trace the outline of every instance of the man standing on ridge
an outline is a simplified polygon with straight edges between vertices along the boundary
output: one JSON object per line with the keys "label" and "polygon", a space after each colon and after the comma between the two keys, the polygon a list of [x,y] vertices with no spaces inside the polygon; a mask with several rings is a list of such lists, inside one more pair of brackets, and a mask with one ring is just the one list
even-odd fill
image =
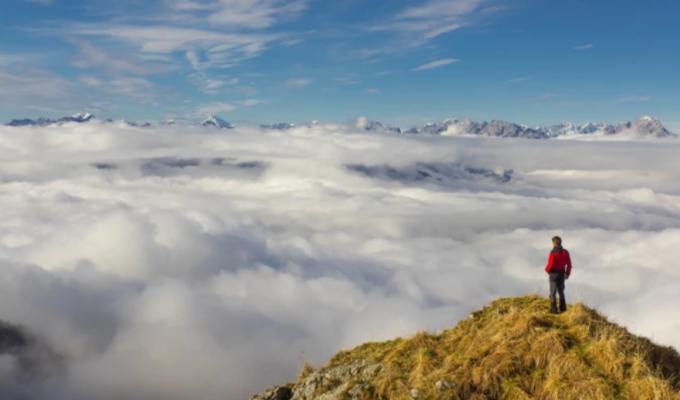
{"label": "man standing on ridge", "polygon": [[[550,314],[557,314],[566,311],[566,301],[564,292],[565,286],[565,280],[569,279],[571,272],[572,266],[569,252],[562,247],[562,241],[560,237],[556,236],[552,238],[553,249],[550,253],[548,263],[544,271],[549,274],[551,307]],[[559,293],[559,310],[558,312],[556,294]]]}

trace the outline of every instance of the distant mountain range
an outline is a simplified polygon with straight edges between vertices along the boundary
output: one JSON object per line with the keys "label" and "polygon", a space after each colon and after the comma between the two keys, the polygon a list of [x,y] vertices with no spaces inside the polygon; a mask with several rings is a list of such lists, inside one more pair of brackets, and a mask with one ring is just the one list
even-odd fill
{"label": "distant mountain range", "polygon": [[[57,119],[40,118],[36,120],[26,119],[15,119],[5,125],[8,126],[18,127],[22,126],[46,126],[73,122],[78,123],[85,123],[94,120],[99,120],[93,115],[88,113],[84,114],[78,114]],[[234,127],[233,125],[216,116],[211,116],[197,125],[206,126],[211,126],[230,129]],[[114,123],[115,122],[120,122],[137,127],[149,127],[154,126],[148,122],[140,123],[118,120],[107,119],[102,122]],[[163,126],[179,126],[174,120],[170,119],[170,120],[158,122],[158,125]]]}
{"label": "distant mountain range", "polygon": [[61,123],[74,122],[80,123],[87,122],[93,119],[96,119],[94,115],[88,113],[84,114],[79,113],[72,116],[66,117],[61,118],[57,120],[53,120],[45,118],[40,118],[34,121],[29,119],[13,120],[9,123],[5,125],[9,126],[42,126]]}
{"label": "distant mountain range", "polygon": [[405,131],[373,122],[358,121],[356,127],[369,131],[375,131],[398,132],[406,134],[429,134],[447,136],[515,137],[522,138],[540,139],[582,137],[589,135],[602,136],[622,134],[627,134],[645,137],[655,137],[660,138],[677,136],[666,129],[658,119],[645,116],[634,121],[629,121],[615,125],[603,123],[589,123],[582,125],[578,125],[570,123],[546,126],[530,127],[505,121],[494,120],[480,123],[468,120],[450,119],[437,123],[433,123],[411,128]]}
{"label": "distant mountain range", "polygon": [[[404,130],[361,117],[346,126],[352,129],[358,129],[362,131],[405,134],[423,134],[447,136],[464,136],[541,139],[562,138],[573,138],[595,136],[628,135],[639,137],[652,137],[657,138],[678,137],[663,126],[659,119],[646,116],[633,121],[627,121],[616,125],[603,123],[589,123],[582,125],[569,123],[546,126],[530,127],[505,121],[493,120],[486,122],[476,122],[466,119],[447,119],[441,122],[417,126]],[[87,113],[65,117],[55,120],[43,118],[36,120],[24,119],[11,121],[7,126],[42,126],[75,122],[84,123],[97,119],[94,115]],[[283,122],[265,125],[260,125],[260,129],[273,130],[286,130],[298,127],[312,127],[324,124],[316,121],[307,124],[297,125]],[[196,125],[226,129],[231,129],[235,126],[216,116],[211,116]],[[133,122],[120,121],[132,126],[143,127],[151,127],[150,123],[137,124]],[[158,123],[158,125],[173,126],[178,124],[173,120]],[[109,119],[103,122],[117,122]]]}
{"label": "distant mountain range", "polygon": [[[447,136],[465,136],[542,139],[596,136],[605,136],[622,134],[644,137],[676,137],[677,135],[667,130],[658,119],[646,116],[636,120],[614,125],[603,123],[589,123],[582,125],[569,123],[547,126],[529,127],[505,121],[493,120],[486,122],[474,122],[467,119],[447,119],[441,122],[417,126],[404,130],[361,117],[348,125],[352,128],[370,132],[375,132],[409,134],[423,134]],[[296,125],[283,123],[268,125],[261,125],[261,128],[283,130],[294,128]],[[301,126],[313,126],[321,124],[314,121]]]}

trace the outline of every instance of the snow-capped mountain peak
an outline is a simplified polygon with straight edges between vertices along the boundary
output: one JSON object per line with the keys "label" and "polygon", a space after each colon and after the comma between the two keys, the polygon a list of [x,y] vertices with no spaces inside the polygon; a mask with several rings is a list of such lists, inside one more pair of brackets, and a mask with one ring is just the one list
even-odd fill
{"label": "snow-capped mountain peak", "polygon": [[216,116],[210,116],[200,123],[203,126],[212,126],[220,128],[230,129],[234,127],[232,125],[226,121]]}
{"label": "snow-capped mountain peak", "polygon": [[360,130],[371,131],[390,132],[401,133],[401,130],[398,128],[394,128],[388,125],[385,125],[379,122],[373,121],[363,116],[356,119],[353,125]]}
{"label": "snow-capped mountain peak", "polygon": [[663,137],[676,136],[664,127],[659,119],[645,116],[631,122],[629,121],[623,124],[618,125],[614,130],[614,133],[629,132],[642,136]]}
{"label": "snow-capped mountain peak", "polygon": [[79,122],[77,123],[87,122],[91,120],[96,118],[95,116],[89,113],[78,113],[69,117],[65,117],[58,120],[57,122]]}

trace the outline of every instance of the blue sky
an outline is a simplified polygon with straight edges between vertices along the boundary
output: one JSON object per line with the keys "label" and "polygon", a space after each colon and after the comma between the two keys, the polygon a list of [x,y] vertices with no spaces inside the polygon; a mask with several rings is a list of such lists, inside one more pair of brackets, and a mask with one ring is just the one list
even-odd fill
{"label": "blue sky", "polygon": [[362,116],[403,127],[453,117],[481,120],[502,119],[529,125],[596,121],[617,122],[645,115],[658,116],[666,125],[680,127],[680,55],[678,51],[680,2],[667,0],[645,2],[638,0],[597,1],[491,0],[89,0],[3,0],[0,27],[0,119],[62,115],[88,111],[102,118],[155,121],[170,118],[190,122],[212,113],[236,124],[249,124],[319,120],[343,121]]}

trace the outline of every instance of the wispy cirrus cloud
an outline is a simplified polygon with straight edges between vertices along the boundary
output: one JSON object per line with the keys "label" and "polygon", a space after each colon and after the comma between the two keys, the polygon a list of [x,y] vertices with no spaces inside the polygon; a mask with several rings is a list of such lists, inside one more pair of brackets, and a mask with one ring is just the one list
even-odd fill
{"label": "wispy cirrus cloud", "polygon": [[[31,27],[31,32],[57,37],[64,37],[78,48],[78,53],[69,61],[70,65],[85,72],[69,88],[84,89],[92,93],[108,94],[114,97],[126,97],[152,104],[155,84],[146,78],[151,75],[184,70],[188,63],[199,75],[190,75],[188,80],[198,86],[204,94],[217,95],[225,86],[239,84],[238,79],[216,77],[214,70],[229,68],[258,56],[273,46],[288,46],[301,42],[289,33],[277,33],[271,28],[279,22],[297,18],[307,7],[308,0],[158,0],[163,7],[146,8],[147,13],[131,18],[114,18],[94,23],[63,21]],[[253,95],[257,89],[245,87],[235,90],[246,95]],[[308,83],[293,80],[287,84],[292,87],[300,87]],[[0,65],[10,65],[14,60],[0,56]],[[32,86],[27,85],[21,92],[33,91]],[[46,94],[42,100],[51,98]],[[230,107],[221,107],[222,112]]]}
{"label": "wispy cirrus cloud", "polygon": [[389,75],[395,73],[395,71],[382,71],[375,74],[374,74],[376,77]]}
{"label": "wispy cirrus cloud", "polygon": [[564,94],[560,94],[549,92],[547,92],[532,98],[530,100],[536,101],[543,100],[550,100],[556,98],[566,97],[568,95]]}
{"label": "wispy cirrus cloud", "polygon": [[14,64],[35,64],[39,59],[44,58],[47,54],[37,53],[20,53],[4,54],[0,53],[0,66],[8,66]]}
{"label": "wispy cirrus cloud", "polygon": [[491,14],[499,12],[504,10],[508,8],[504,6],[489,6],[491,7],[486,7],[480,10],[480,13],[487,14]]}
{"label": "wispy cirrus cloud", "polygon": [[437,68],[453,63],[457,62],[460,60],[452,59],[442,59],[444,60],[439,60],[428,63],[412,69],[412,71],[417,71],[428,70]]}
{"label": "wispy cirrus cloud", "polygon": [[79,53],[70,63],[75,67],[81,69],[98,69],[109,75],[121,75],[125,74],[142,75],[147,75],[168,72],[174,70],[173,66],[167,63],[162,63],[147,60],[140,56],[131,52],[126,52],[114,53],[104,50],[85,40],[72,40],[72,43],[79,47]]}
{"label": "wispy cirrus cloud", "polygon": [[198,19],[203,19],[214,25],[224,25],[234,28],[261,29],[268,28],[282,21],[296,19],[308,6],[309,0],[295,0],[291,1],[281,0],[223,0],[202,2],[187,0],[166,0],[166,4],[175,12],[186,17],[192,17]]}
{"label": "wispy cirrus cloud", "polygon": [[353,50],[349,53],[352,55],[361,58],[368,58],[374,55],[381,53],[381,49],[368,49],[365,48],[361,49]]}
{"label": "wispy cirrus cloud", "polygon": [[297,44],[302,43],[302,40],[300,39],[288,39],[290,40],[286,40],[282,41],[282,44],[287,47],[296,45]]}
{"label": "wispy cirrus cloud", "polygon": [[75,99],[75,89],[77,85],[73,82],[58,74],[44,69],[22,64],[18,66],[0,67],[0,100],[6,109],[21,109],[29,106],[52,107],[56,105],[67,108]]}
{"label": "wispy cirrus cloud", "polygon": [[239,101],[238,103],[245,106],[254,106],[264,104],[266,104],[270,102],[266,100],[248,99],[244,101]]}
{"label": "wispy cirrus cloud", "polygon": [[117,39],[137,46],[141,51],[151,53],[170,53],[178,51],[186,51],[197,48],[217,52],[228,52],[253,53],[267,43],[279,39],[282,35],[267,34],[227,33],[216,31],[194,28],[187,28],[168,25],[154,26],[137,26],[131,25],[105,24],[91,25],[82,25],[70,30],[71,33],[86,36],[98,36],[113,39]]}
{"label": "wispy cirrus cloud", "polygon": [[159,105],[157,99],[159,94],[154,83],[146,79],[139,77],[132,77],[124,76],[111,79],[103,78],[93,75],[83,75],[78,78],[78,82],[95,91],[94,94],[100,97],[105,97],[109,99],[133,100],[142,104]]}
{"label": "wispy cirrus cloud", "polygon": [[[44,110],[55,113],[71,112],[75,109],[82,109],[89,104],[100,103],[102,107],[110,109],[112,105],[111,101],[120,100],[125,102],[134,101],[139,103],[152,105],[157,104],[158,92],[156,86],[150,81],[140,77],[124,76],[104,77],[90,74],[86,74],[70,80],[63,76],[51,71],[25,64],[0,68],[0,101],[5,109],[20,112],[25,109]],[[94,101],[106,97],[106,101]]]}
{"label": "wispy cirrus cloud", "polygon": [[202,72],[197,72],[189,75],[189,82],[195,85],[201,89],[204,93],[213,95],[219,93],[219,89],[224,87],[238,84],[241,81],[236,77],[228,79],[220,78],[211,78],[206,74]]}
{"label": "wispy cirrus cloud", "polygon": [[237,107],[231,104],[219,102],[212,102],[210,103],[201,105],[196,108],[195,117],[200,117],[234,111]]}
{"label": "wispy cirrus cloud", "polygon": [[158,104],[157,100],[158,94],[155,90],[155,85],[147,79],[136,77],[121,77],[110,81],[108,90],[112,93],[134,99],[143,104]]}
{"label": "wispy cirrus cloud", "polygon": [[637,102],[643,102],[651,100],[651,96],[638,96],[632,95],[630,96],[625,96],[620,98],[615,101],[616,103]]}
{"label": "wispy cirrus cloud", "polygon": [[343,85],[353,85],[361,83],[363,81],[348,77],[341,77],[337,78],[334,78],[334,81]]}
{"label": "wispy cirrus cloud", "polygon": [[311,83],[311,79],[299,78],[297,79],[290,79],[283,83],[283,86],[286,87],[293,88],[297,88],[306,86]]}
{"label": "wispy cirrus cloud", "polygon": [[370,29],[376,31],[396,31],[412,35],[412,45],[422,44],[428,40],[458,29],[471,23],[471,16],[477,12],[483,3],[488,3],[488,0],[431,0],[414,7],[407,8],[396,14],[388,24],[377,24]]}
{"label": "wispy cirrus cloud", "polygon": [[582,50],[591,49],[595,47],[595,45],[593,44],[585,44],[587,45],[582,45],[573,47],[573,50]]}
{"label": "wispy cirrus cloud", "polygon": [[533,76],[526,76],[528,77],[524,77],[512,79],[507,81],[509,83],[513,83],[525,81],[530,80],[536,78]]}
{"label": "wispy cirrus cloud", "polygon": [[555,93],[547,92],[533,98],[531,99],[534,100],[547,100],[556,97]]}

